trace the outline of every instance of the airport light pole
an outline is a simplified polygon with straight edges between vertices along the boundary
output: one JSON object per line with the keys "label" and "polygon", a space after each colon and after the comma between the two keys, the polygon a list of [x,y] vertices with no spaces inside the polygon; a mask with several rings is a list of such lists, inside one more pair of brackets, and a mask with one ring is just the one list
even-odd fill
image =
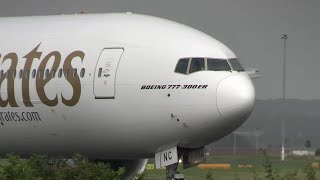
{"label": "airport light pole", "polygon": [[287,38],[288,40],[288,35],[286,34],[282,34],[281,40],[282,39],[284,40],[283,55],[283,93],[282,93],[284,101],[286,98],[286,93],[285,95],[286,91],[286,45],[287,47],[286,42]]}
{"label": "airport light pole", "polygon": [[[286,93],[285,95],[286,91],[286,40],[288,39],[288,35],[286,34],[282,34],[281,40],[282,38],[284,43],[283,52],[283,94],[282,92],[283,98],[283,102],[286,98]],[[282,119],[282,139],[281,156],[281,161],[284,161],[285,157],[285,153],[284,140],[285,133],[284,132],[284,119]]]}

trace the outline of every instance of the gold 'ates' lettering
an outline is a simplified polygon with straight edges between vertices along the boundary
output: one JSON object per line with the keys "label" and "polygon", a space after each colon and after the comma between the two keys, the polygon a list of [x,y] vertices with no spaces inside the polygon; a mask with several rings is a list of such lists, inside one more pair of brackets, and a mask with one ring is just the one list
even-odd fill
{"label": "gold 'ates' lettering", "polygon": [[3,59],[2,64],[7,60],[11,59],[11,64],[8,71],[2,75],[1,79],[0,80],[0,87],[1,87],[4,80],[7,76],[7,99],[5,100],[2,99],[0,95],[0,106],[2,107],[6,107],[9,103],[11,107],[18,107],[18,105],[15,99],[14,86],[14,78],[16,70],[18,58],[16,53],[10,53],[6,55],[5,55]]}
{"label": "gold 'ates' lettering", "polygon": [[[44,90],[45,86],[54,76],[54,74],[59,67],[61,60],[61,53],[57,51],[53,51],[48,54],[41,60],[42,52],[38,51],[41,44],[40,42],[36,47],[22,58],[26,58],[25,63],[23,70],[22,87],[22,94],[23,102],[26,107],[34,107],[30,99],[30,86],[29,82],[30,80],[29,71],[30,73],[33,61],[37,59],[41,61],[37,71],[36,80],[36,90],[38,95],[41,102],[48,106],[56,106],[58,103],[58,98],[57,94],[53,99],[49,99]],[[71,98],[67,100],[61,93],[62,101],[66,106],[74,106],[79,102],[81,94],[81,86],[80,79],[77,73],[74,73],[72,65],[72,60],[80,59],[82,63],[86,54],[81,51],[74,51],[67,56],[64,62],[63,67],[63,73],[67,81],[69,82],[73,89],[73,94]],[[2,64],[10,59],[11,63],[8,71],[3,74],[0,78],[0,88],[1,90],[6,79],[7,83],[7,99],[3,99],[0,93],[0,107],[6,107],[8,104],[12,107],[18,107],[15,96],[15,91],[14,82],[17,70],[18,57],[16,53],[12,52],[4,56],[3,59]],[[47,76],[43,77],[43,73],[44,73],[49,60],[53,58],[54,62]],[[1,59],[1,53],[0,56]]]}
{"label": "gold 'ates' lettering", "polygon": [[[40,44],[33,49],[33,50],[23,57],[24,58],[26,58],[26,60],[24,68],[24,72],[25,72],[31,69],[33,60],[36,59],[40,59],[42,52],[38,52],[38,49],[41,44],[40,42]],[[26,107],[33,107],[33,105],[30,100],[29,83],[29,76],[24,77],[26,78],[22,78],[22,93],[23,101]]]}
{"label": "gold 'ates' lettering", "polygon": [[[36,86],[37,92],[39,97],[42,102],[43,103],[49,106],[56,106],[58,103],[58,99],[57,94],[55,98],[51,100],[46,96],[44,88],[47,83],[53,78],[53,73],[55,73],[54,69],[55,70],[58,69],[61,59],[61,55],[58,51],[54,51],[45,56],[44,58],[41,62],[38,69],[38,74],[36,77]],[[54,62],[49,74],[47,76],[43,76],[47,64],[50,58],[51,58],[54,57]]]}
{"label": "gold 'ates' lettering", "polygon": [[65,61],[63,66],[63,70],[64,76],[65,76],[67,81],[69,82],[73,89],[73,93],[72,97],[69,100],[63,97],[63,95],[61,95],[62,97],[62,101],[65,105],[69,106],[73,106],[77,104],[80,99],[81,93],[81,87],[80,80],[78,74],[70,74],[69,71],[73,68],[71,64],[73,59],[74,60],[77,57],[79,57],[81,61],[82,62],[85,56],[85,54],[81,51],[75,51],[70,54],[67,57]]}

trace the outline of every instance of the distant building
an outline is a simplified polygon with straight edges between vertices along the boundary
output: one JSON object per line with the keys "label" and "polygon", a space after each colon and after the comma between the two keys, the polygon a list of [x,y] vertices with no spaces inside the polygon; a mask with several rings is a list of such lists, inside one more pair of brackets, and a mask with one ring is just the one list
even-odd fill
{"label": "distant building", "polygon": [[311,156],[315,155],[315,152],[314,151],[306,150],[292,150],[291,153],[292,155],[301,156]]}

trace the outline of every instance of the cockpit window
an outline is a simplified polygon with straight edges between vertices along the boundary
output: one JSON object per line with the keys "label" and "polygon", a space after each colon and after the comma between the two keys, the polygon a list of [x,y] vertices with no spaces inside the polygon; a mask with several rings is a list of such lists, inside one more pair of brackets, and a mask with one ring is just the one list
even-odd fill
{"label": "cockpit window", "polygon": [[187,74],[185,75],[190,74],[199,71],[230,71],[231,73],[231,70],[236,71],[245,71],[244,69],[236,58],[228,59],[219,59],[200,57],[195,58],[189,57],[186,58],[183,58],[179,60],[176,66],[175,71],[176,73]]}
{"label": "cockpit window", "polygon": [[189,58],[183,58],[185,59],[180,59],[176,67],[175,72],[185,74],[187,73],[188,66],[189,60]]}
{"label": "cockpit window", "polygon": [[241,65],[238,61],[237,59],[233,58],[234,59],[229,59],[229,63],[230,63],[234,71],[244,71],[243,67]]}
{"label": "cockpit window", "polygon": [[218,59],[214,59],[208,58],[207,61],[207,69],[210,71],[230,71],[231,69],[227,61],[226,60]]}
{"label": "cockpit window", "polygon": [[204,60],[204,58],[192,58],[192,60],[190,66],[189,73],[191,73],[203,70],[205,69]]}

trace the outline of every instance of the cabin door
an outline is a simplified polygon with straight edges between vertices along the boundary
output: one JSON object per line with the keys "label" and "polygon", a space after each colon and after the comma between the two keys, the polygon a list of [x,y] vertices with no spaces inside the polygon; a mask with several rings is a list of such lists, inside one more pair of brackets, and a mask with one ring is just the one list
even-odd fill
{"label": "cabin door", "polygon": [[104,49],[101,53],[98,61],[95,68],[94,79],[94,94],[96,99],[114,99],[115,97],[115,86],[116,76],[118,65],[120,61],[120,59],[123,53],[123,49],[119,48],[107,48],[109,49]]}

